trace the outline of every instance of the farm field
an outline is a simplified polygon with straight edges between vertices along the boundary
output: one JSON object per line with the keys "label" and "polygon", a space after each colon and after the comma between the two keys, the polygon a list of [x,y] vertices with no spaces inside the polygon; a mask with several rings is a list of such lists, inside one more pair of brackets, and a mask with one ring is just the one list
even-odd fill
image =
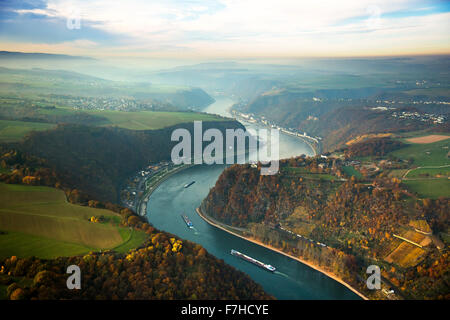
{"label": "farm field", "polygon": [[359,179],[361,179],[363,177],[362,174],[358,171],[352,166],[344,166],[343,169],[346,174],[350,176],[354,176]]}
{"label": "farm field", "polygon": [[393,169],[388,171],[388,177],[395,178],[403,178],[403,177],[408,170],[409,169]]}
{"label": "farm field", "polygon": [[444,135],[427,135],[429,136],[425,136],[412,138],[407,139],[408,142],[422,144],[426,144],[440,141],[445,140],[450,138],[450,136]]}
{"label": "farm field", "polygon": [[[196,120],[207,121],[221,121],[221,118],[213,115],[191,112],[169,112],[149,111],[129,112],[115,111],[93,110],[91,111],[86,111],[86,113],[106,118],[106,121],[96,123],[96,125],[107,126],[116,126],[127,129],[134,130],[153,130],[175,125],[181,123],[192,122]],[[51,129],[56,127],[57,124],[41,122],[33,122],[13,120],[0,120],[0,142],[15,142],[19,141],[32,131],[42,131]],[[76,110],[64,107],[58,107],[58,108],[46,110],[39,110],[39,114],[64,116],[77,114]]]}
{"label": "farm field", "polygon": [[437,166],[450,165],[450,159],[446,157],[449,151],[450,142],[449,139],[445,140],[427,144],[410,144],[410,145],[394,151],[389,154],[400,159],[407,160],[412,159],[415,166]]}
{"label": "farm field", "polygon": [[426,221],[427,220],[413,220],[411,221],[410,221],[409,225],[416,229],[417,229],[423,232],[430,233],[432,231],[430,227]]}
{"label": "farm field", "polygon": [[148,111],[132,112],[110,111],[88,111],[88,113],[101,116],[108,119],[110,123],[104,123],[105,126],[116,126],[127,129],[134,130],[153,130],[175,125],[180,123],[193,122],[194,120],[209,121],[216,121],[222,119],[217,116],[192,112],[164,112]]}
{"label": "farm field", "polygon": [[414,169],[408,172],[408,173],[405,178],[425,178],[429,177],[431,178],[439,176],[444,177],[446,177],[450,175],[450,166],[446,167],[436,168],[420,168]]}
{"label": "farm field", "polygon": [[57,125],[47,123],[18,121],[0,120],[0,142],[15,142],[20,140],[27,134],[32,131],[41,131],[50,129],[55,127]]}
{"label": "farm field", "polygon": [[329,181],[334,180],[340,180],[337,177],[329,174],[323,173],[309,173],[311,172],[305,170],[305,168],[301,167],[286,167],[282,169],[285,173],[292,175],[300,176],[307,179],[316,180],[325,180]]}
{"label": "farm field", "polygon": [[306,179],[316,180],[331,181],[335,181],[340,179],[338,177],[328,174],[323,174],[319,173],[317,174],[301,174],[302,177]]}
{"label": "farm field", "polygon": [[[27,256],[32,253],[41,257],[47,257],[66,256],[104,249],[111,249],[122,246],[122,250],[126,250],[141,243],[143,239],[142,234],[134,232],[130,236],[128,228],[118,227],[119,215],[109,210],[92,208],[70,204],[66,200],[64,192],[53,188],[15,185],[0,184],[0,228],[4,233],[0,235],[1,250],[0,255],[8,255],[13,252],[17,255]],[[104,216],[104,223],[95,223],[88,221],[91,216],[99,217]]]}
{"label": "farm field", "polygon": [[[408,171],[403,169],[393,170],[389,175],[394,177],[400,174],[403,179],[403,184],[407,187],[409,191],[416,193],[419,197],[436,199],[440,197],[449,197],[450,183],[448,179],[450,172],[450,160],[448,157],[450,142],[448,139],[444,139],[445,135],[430,135],[426,136],[420,135],[412,138],[401,140],[409,144],[405,147],[394,151],[389,154],[395,157],[407,161],[412,161],[412,169]],[[425,139],[427,141],[435,141],[437,142],[424,143]],[[411,143],[416,140],[419,143]]]}
{"label": "farm field", "polygon": [[440,197],[449,197],[450,184],[450,180],[443,178],[445,179],[429,179],[407,180],[403,180],[402,183],[406,185],[409,190],[418,194],[419,197],[436,199]]}
{"label": "farm field", "polygon": [[125,253],[129,251],[131,249],[133,249],[137,247],[142,243],[143,243],[146,238],[146,234],[142,231],[132,230],[124,228],[120,228],[119,232],[120,232],[121,235],[124,242],[118,246],[113,249],[115,251],[121,253]]}
{"label": "farm field", "polygon": [[27,257],[36,256],[45,259],[51,259],[60,256],[73,256],[82,254],[96,249],[78,244],[66,242],[19,232],[7,231],[3,231],[0,235],[0,257],[10,257],[14,255],[20,257]]}
{"label": "farm field", "polygon": [[385,260],[390,263],[395,263],[403,267],[410,267],[416,265],[425,252],[426,251],[416,246],[406,242],[403,242],[386,257]]}

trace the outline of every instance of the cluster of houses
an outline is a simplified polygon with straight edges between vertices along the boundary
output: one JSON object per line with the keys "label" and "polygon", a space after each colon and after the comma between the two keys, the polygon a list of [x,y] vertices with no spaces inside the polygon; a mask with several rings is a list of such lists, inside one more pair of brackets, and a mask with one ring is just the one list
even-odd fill
{"label": "cluster of houses", "polygon": [[401,119],[405,119],[416,120],[424,122],[431,122],[435,124],[440,124],[444,123],[445,119],[445,116],[441,115],[432,114],[415,112],[401,111],[397,112],[392,112],[392,117]]}
{"label": "cluster of houses", "polygon": [[231,111],[235,117],[243,119],[245,121],[252,123],[260,123],[264,125],[280,131],[286,134],[304,138],[309,139],[316,143],[320,143],[318,142],[323,139],[318,136],[313,137],[308,135],[306,132],[302,132],[294,128],[285,128],[278,125],[271,121],[267,120],[264,116],[258,117],[253,114],[249,114],[243,113],[233,110]]}
{"label": "cluster of houses", "polygon": [[73,106],[74,109],[79,110],[105,110],[124,111],[128,111],[151,110],[157,106],[152,103],[148,103],[141,101],[133,99],[124,98],[96,97],[72,97],[64,101]]}
{"label": "cluster of houses", "polygon": [[432,104],[441,105],[450,105],[450,102],[446,101],[439,101],[433,100],[429,101],[419,100],[406,101],[386,100],[375,100],[376,103],[383,104],[412,104],[417,105],[424,104],[428,105]]}
{"label": "cluster of houses", "polygon": [[123,190],[128,197],[122,199],[122,204],[127,207],[131,209],[136,209],[137,201],[139,193],[144,192],[146,187],[145,182],[154,175],[159,173],[163,170],[170,169],[174,164],[168,161],[164,161],[156,164],[151,164],[139,171],[132,177],[128,180],[132,182],[126,186]]}
{"label": "cluster of houses", "polygon": [[430,122],[436,124],[443,124],[446,119],[446,117],[442,115],[432,114],[426,113],[422,113],[415,111],[393,111],[397,109],[393,107],[381,106],[373,107],[369,109],[376,111],[392,111],[391,116],[395,118],[401,119],[405,119],[416,120],[424,122]]}

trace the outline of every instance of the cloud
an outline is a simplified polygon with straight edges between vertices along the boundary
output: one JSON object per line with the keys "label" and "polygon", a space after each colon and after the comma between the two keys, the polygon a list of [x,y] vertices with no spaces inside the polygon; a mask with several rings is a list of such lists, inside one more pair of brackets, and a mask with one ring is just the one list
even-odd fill
{"label": "cloud", "polygon": [[[377,53],[401,52],[403,47],[405,52],[433,50],[441,52],[449,51],[448,36],[450,7],[446,1],[390,0],[370,0],[348,1],[323,0],[311,1],[285,0],[222,0],[209,1],[189,0],[154,0],[150,1],[134,0],[119,3],[106,0],[49,0],[45,2],[33,0],[14,8],[13,1],[7,1],[4,12],[5,19],[0,16],[0,35],[4,37],[9,34],[9,40],[52,43],[65,43],[79,39],[86,39],[121,52],[164,54],[184,52],[195,55],[288,55],[329,55],[338,54],[355,55]],[[75,11],[81,19],[81,29],[70,33],[64,23],[73,16]],[[16,20],[7,19],[7,13],[17,14]]]}
{"label": "cloud", "polygon": [[26,0],[22,1],[10,0],[2,0],[1,7],[0,5],[0,10],[6,10],[4,11],[13,10],[17,10],[22,9],[27,10],[38,9],[42,9],[46,8],[47,4],[48,3],[44,0]]}
{"label": "cloud", "polygon": [[[28,1],[27,3],[3,3],[0,12],[0,41],[9,41],[49,44],[64,43],[84,39],[105,43],[112,45],[119,43],[124,36],[118,37],[99,28],[92,27],[92,22],[88,20],[84,21],[81,28],[68,28],[67,17],[60,15],[58,11],[53,10],[41,1]],[[17,6],[12,5],[17,4]]]}

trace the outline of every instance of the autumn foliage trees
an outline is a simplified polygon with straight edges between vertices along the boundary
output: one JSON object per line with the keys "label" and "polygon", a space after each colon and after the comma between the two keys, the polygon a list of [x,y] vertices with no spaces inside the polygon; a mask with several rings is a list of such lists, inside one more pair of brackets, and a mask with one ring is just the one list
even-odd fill
{"label": "autumn foliage trees", "polygon": [[[364,266],[372,264],[384,264],[384,258],[392,249],[393,234],[408,227],[410,221],[423,219],[428,222],[436,235],[448,230],[450,218],[450,202],[448,198],[415,200],[411,198],[398,179],[379,176],[359,183],[355,178],[346,179],[330,179],[330,168],[334,167],[331,159],[324,160],[317,158],[295,158],[280,161],[280,174],[273,176],[261,176],[258,169],[247,165],[234,165],[225,170],[202,204],[202,210],[208,215],[227,224],[246,229],[249,235],[265,243],[281,249],[285,252],[310,261],[341,276],[350,283],[354,283],[357,277],[365,272]],[[442,253],[432,244],[426,251],[419,268],[406,268],[387,272],[388,278],[398,284],[403,296],[414,298],[448,298],[443,287],[450,280],[450,259],[445,247]],[[297,207],[302,207],[301,224],[310,226],[310,231],[301,238],[284,231],[279,226],[292,216]],[[327,180],[320,179],[321,174],[327,174]],[[334,172],[338,172],[340,168],[333,168]]]}
{"label": "autumn foliage trees", "polygon": [[349,158],[354,157],[360,157],[373,156],[380,157],[385,155],[392,151],[396,150],[406,145],[397,140],[394,140],[388,137],[386,138],[376,138],[370,139],[366,141],[361,142],[352,144],[345,148],[344,151],[345,156]]}
{"label": "autumn foliage trees", "polygon": [[[52,260],[42,260],[34,257],[23,259],[13,257],[0,261],[0,283],[8,286],[7,294],[10,299],[236,299],[270,299],[263,289],[243,273],[238,271],[206,252],[204,248],[188,241],[183,241],[168,234],[155,229],[129,209],[116,204],[118,187],[125,177],[149,163],[169,159],[171,146],[168,142],[172,128],[142,132],[113,128],[101,128],[73,125],[62,125],[54,130],[32,134],[22,143],[11,145],[0,145],[0,164],[4,170],[0,174],[0,181],[8,183],[50,186],[64,190],[69,202],[97,208],[104,208],[119,213],[122,217],[121,225],[144,231],[148,234],[148,241],[135,250],[126,254],[109,251],[72,257],[62,257]],[[68,290],[66,286],[66,268],[73,263],[81,268],[83,290]],[[224,128],[238,124],[224,121],[218,125]],[[21,282],[15,279],[25,279]]]}
{"label": "autumn foliage trees", "polygon": [[[126,254],[119,254],[111,251],[100,253],[91,253],[84,256],[70,257],[61,257],[54,260],[42,260],[35,258],[20,259],[13,257],[0,261],[3,268],[0,275],[14,277],[23,277],[33,281],[22,282],[28,285],[13,283],[8,286],[8,298],[13,299],[269,299],[260,286],[254,282],[243,273],[225,264],[208,253],[200,246],[188,241],[184,241],[150,227],[148,229],[149,239],[143,246]],[[81,290],[68,290],[66,286],[66,268],[70,265],[78,265],[81,270]]]}
{"label": "autumn foliage trees", "polygon": [[[19,143],[0,145],[0,164],[3,168],[10,169],[14,171],[1,179],[9,183],[26,183],[37,185],[55,186],[57,184],[64,188],[76,189],[89,197],[86,201],[91,199],[114,203],[119,201],[120,186],[125,180],[150,163],[170,160],[172,147],[178,142],[170,140],[172,131],[178,128],[185,128],[193,133],[193,123],[184,123],[170,127],[154,130],[131,130],[115,127],[101,127],[72,124],[59,124],[55,129],[31,133],[24,140]],[[204,121],[202,129],[216,128],[220,130],[242,128],[242,125],[235,121]]]}

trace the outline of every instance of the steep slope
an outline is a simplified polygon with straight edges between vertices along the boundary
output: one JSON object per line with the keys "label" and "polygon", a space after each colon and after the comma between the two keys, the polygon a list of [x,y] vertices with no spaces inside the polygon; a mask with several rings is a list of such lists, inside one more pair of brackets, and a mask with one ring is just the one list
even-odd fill
{"label": "steep slope", "polygon": [[[138,170],[150,163],[170,160],[172,147],[179,142],[171,141],[171,133],[178,128],[185,128],[190,131],[193,137],[193,123],[187,123],[156,130],[147,130],[137,131],[111,127],[96,127],[68,124],[59,126],[52,130],[32,133],[21,143],[4,147],[5,149],[12,148],[19,150],[25,156],[30,156],[44,159],[48,167],[57,172],[60,180],[65,182],[68,186],[84,191],[95,199],[112,202],[118,202],[120,184],[127,178]],[[237,121],[213,121],[211,122],[203,122],[203,129],[216,128],[224,132],[226,128],[244,128]]]}
{"label": "steep slope", "polygon": [[[234,165],[224,171],[201,205],[201,209],[204,214],[222,223],[239,228],[240,234],[278,249],[294,257],[298,257],[333,274],[375,299],[387,299],[381,291],[368,290],[361,278],[366,278],[366,267],[373,264],[381,268],[383,277],[400,297],[411,299],[449,299],[448,287],[450,259],[447,240],[445,246],[437,236],[448,231],[450,201],[448,195],[434,200],[419,198],[407,191],[399,179],[384,176],[366,177],[360,182],[343,174],[348,167],[347,162],[338,159],[306,158],[299,157],[281,161],[280,174],[272,176],[260,175],[259,169],[246,165]],[[419,222],[426,226],[430,236],[426,236],[415,229]],[[400,238],[413,240],[404,242]],[[399,161],[397,165],[405,162]]]}

